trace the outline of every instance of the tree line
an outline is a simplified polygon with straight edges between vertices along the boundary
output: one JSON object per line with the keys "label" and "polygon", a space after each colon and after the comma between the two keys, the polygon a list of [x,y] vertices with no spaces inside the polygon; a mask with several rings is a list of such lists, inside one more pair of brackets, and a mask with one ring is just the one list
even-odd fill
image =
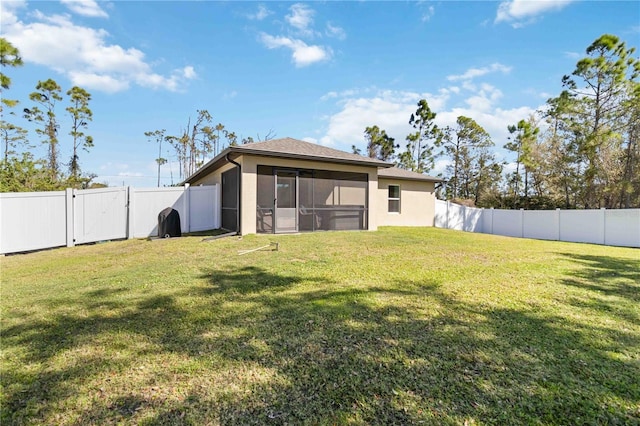
{"label": "tree line", "polygon": [[186,126],[175,135],[167,134],[166,129],[148,131],[144,133],[149,141],[158,144],[158,157],[154,160],[157,164],[157,183],[160,187],[161,167],[169,162],[163,155],[162,146],[163,142],[168,143],[178,161],[178,176],[180,181],[194,173],[198,168],[202,166],[209,157],[217,155],[227,147],[251,143],[264,140],[270,140],[276,135],[271,129],[262,139],[258,133],[256,141],[252,136],[239,139],[235,132],[229,130],[221,123],[213,125],[214,120],[210,113],[205,109],[197,111],[196,119],[191,124],[191,118],[188,118]]}
{"label": "tree line", "polygon": [[[81,87],[75,86],[66,91],[67,101],[65,109],[71,119],[68,131],[71,155],[67,162],[60,157],[60,123],[58,117],[58,104],[63,101],[63,89],[53,78],[38,82],[34,91],[29,96],[30,105],[19,108],[20,101],[7,97],[6,92],[11,87],[11,80],[3,71],[0,75],[2,95],[0,129],[2,156],[0,160],[0,191],[5,192],[53,190],[69,187],[78,188],[89,187],[95,175],[88,173],[83,173],[80,166],[80,153],[93,147],[93,137],[85,132],[93,118],[93,114],[90,108],[91,94]],[[20,67],[23,63],[19,51],[4,38],[0,38],[0,64],[3,70],[7,67]],[[32,124],[41,142],[47,146],[47,158],[35,158],[30,151],[35,147],[30,141],[28,130],[14,123],[18,114]]]}
{"label": "tree line", "polygon": [[[94,139],[88,132],[89,125],[93,120],[93,113],[90,108],[91,94],[83,88],[75,86],[63,93],[63,88],[53,79],[38,81],[33,92],[29,96],[28,105],[6,96],[11,86],[11,78],[4,73],[5,67],[15,68],[23,65],[19,50],[4,38],[0,38],[0,79],[2,99],[0,106],[0,143],[1,147],[0,168],[0,192],[42,191],[59,190],[67,188],[81,188],[102,187],[107,185],[93,182],[97,175],[81,170],[80,155],[94,146]],[[175,135],[168,134],[164,129],[145,132],[147,139],[158,144],[158,156],[155,161],[158,167],[158,186],[160,186],[160,170],[169,160],[163,156],[162,142],[166,142],[173,148],[178,164],[178,179],[182,180],[196,171],[209,156],[217,154],[227,146],[254,142],[253,137],[240,138],[221,123],[214,126],[211,114],[205,109],[197,111],[196,120],[188,119],[186,126]],[[31,151],[35,148],[27,129],[17,124],[19,119],[27,120],[32,126],[40,142],[46,146],[46,157],[36,158]],[[66,101],[64,109],[70,119],[67,129],[61,129],[60,105]],[[61,145],[72,154],[67,158],[61,158]],[[258,140],[269,140],[275,135],[271,129],[263,139],[257,134]]]}
{"label": "tree line", "polygon": [[[506,125],[510,137],[502,145],[515,157],[510,167],[495,157],[495,143],[487,132],[471,117],[459,116],[455,125],[441,128],[435,124],[436,114],[423,98],[417,104],[417,109],[408,119],[413,131],[405,138],[404,150],[385,130],[373,125],[365,129],[366,151],[364,155],[396,163],[399,167],[426,174],[433,170],[436,158],[446,158],[448,164],[442,176],[446,181],[438,190],[443,198],[459,200],[482,207],[521,208],[621,208],[640,207],[640,82],[640,60],[634,56],[635,51],[614,35],[604,34],[586,48],[586,56],[578,61],[572,73],[562,77],[562,92],[547,101],[545,107],[530,116]],[[12,81],[4,72],[5,67],[20,67],[22,63],[19,50],[0,37],[0,82],[2,93],[0,131],[0,192],[55,190],[68,187],[83,188],[94,186],[95,175],[82,171],[79,156],[94,146],[94,140],[87,130],[94,116],[90,108],[91,94],[76,85],[66,91],[65,111],[71,119],[66,129],[61,129],[59,117],[60,104],[65,101],[62,87],[52,79],[38,82],[26,106],[6,96]],[[178,177],[182,180],[192,174],[211,156],[216,155],[228,146],[254,142],[252,137],[240,138],[221,123],[215,125],[210,112],[198,109],[195,120],[188,119],[185,127],[174,134],[167,134],[165,129],[144,132],[147,139],[158,146],[157,166],[159,187],[161,169],[168,161],[163,155],[163,142],[169,145],[178,161]],[[47,148],[46,158],[35,158],[30,151],[34,146],[29,139],[29,131],[15,123],[20,115],[32,124],[39,139]],[[61,144],[72,154],[67,158],[60,158]],[[273,139],[273,130],[263,138],[258,135],[257,140]],[[354,152],[361,153],[354,145]]]}
{"label": "tree line", "polygon": [[[418,102],[416,111],[408,119],[414,131],[406,136],[404,150],[382,129],[375,125],[365,128],[366,155],[395,163],[399,167],[421,173],[432,172],[436,158],[445,158],[449,162],[442,176],[446,181],[439,190],[441,196],[481,207],[522,208],[625,208],[640,207],[640,82],[640,60],[634,56],[635,48],[628,48],[624,42],[614,35],[604,34],[586,48],[586,56],[578,61],[572,73],[563,77],[561,94],[547,101],[545,107],[528,117],[506,126],[510,136],[503,147],[515,156],[513,170],[506,171],[506,163],[497,161],[494,151],[495,143],[484,129],[470,117],[459,116],[454,126],[439,128],[435,123],[436,114],[424,99]],[[353,152],[362,153],[354,145]]]}

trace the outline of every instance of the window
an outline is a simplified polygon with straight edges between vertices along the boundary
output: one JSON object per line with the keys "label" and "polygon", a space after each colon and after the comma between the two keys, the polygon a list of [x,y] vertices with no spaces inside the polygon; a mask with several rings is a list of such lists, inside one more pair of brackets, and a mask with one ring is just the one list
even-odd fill
{"label": "window", "polygon": [[388,185],[388,213],[400,213],[400,185]]}

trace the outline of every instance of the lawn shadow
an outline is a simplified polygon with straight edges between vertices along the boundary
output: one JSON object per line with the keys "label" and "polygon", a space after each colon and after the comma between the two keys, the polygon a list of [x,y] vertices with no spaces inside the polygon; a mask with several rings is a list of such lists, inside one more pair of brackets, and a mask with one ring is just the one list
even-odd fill
{"label": "lawn shadow", "polygon": [[82,295],[72,302],[90,311],[87,316],[56,314],[48,318],[2,330],[3,345],[23,347],[25,363],[51,365],[56,356],[87,344],[97,345],[100,337],[115,333],[129,340],[120,343],[133,355],[123,358],[113,357],[117,347],[83,363],[6,377],[2,419],[10,423],[27,423],[43,419],[85,382],[113,371],[128,371],[136,367],[136,354],[177,355],[186,360],[206,360],[207,367],[192,367],[189,378],[204,374],[215,375],[221,365],[234,365],[240,373],[256,367],[273,373],[269,380],[258,380],[226,389],[190,389],[186,398],[156,402],[137,388],[95,401],[80,415],[78,423],[138,423],[141,413],[151,413],[145,424],[195,424],[201,421],[224,424],[458,424],[466,423],[509,424],[557,423],[559,419],[580,419],[579,423],[631,423],[640,421],[640,414],[624,408],[640,401],[636,379],[640,374],[638,363],[620,356],[627,346],[638,349],[637,336],[621,330],[618,337],[595,347],[589,335],[612,332],[559,317],[542,314],[534,310],[500,308],[460,301],[443,291],[438,281],[395,281],[372,286],[355,286],[301,273],[280,274],[255,266],[204,271],[201,275],[207,282],[171,294],[140,297],[132,307],[108,311],[90,310],[103,297],[106,305],[113,293],[96,291],[90,301]]}
{"label": "lawn shadow", "polygon": [[574,297],[571,302],[574,306],[587,309],[591,309],[600,314],[617,316],[636,325],[640,325],[640,311],[638,307],[640,303],[640,252],[638,260],[629,259],[610,256],[597,256],[572,253],[559,253],[573,261],[577,268],[569,272],[567,277],[563,278],[562,284],[585,291],[581,297]]}
{"label": "lawn shadow", "polygon": [[[4,390],[0,415],[3,424],[17,424],[30,423],[29,418],[45,418],[60,402],[77,393],[77,387],[87,380],[135,368],[139,361],[137,356],[143,357],[152,353],[178,353],[195,357],[202,353],[204,343],[196,325],[189,322],[190,312],[178,306],[174,296],[158,295],[139,299],[132,307],[130,302],[127,308],[114,309],[124,304],[110,301],[108,297],[118,294],[120,290],[95,290],[88,299],[84,293],[74,300],[66,301],[80,312],[91,312],[86,315],[55,313],[34,321],[4,328],[1,332],[3,347],[21,347],[21,362],[41,368],[30,368],[20,375],[13,374],[3,365],[2,379]],[[121,417],[136,412],[128,409],[130,404],[118,404],[118,397],[108,406],[99,408],[101,414],[110,413]],[[70,352],[75,361],[68,364],[58,362],[59,357],[66,357]],[[54,307],[60,302],[52,301]]]}
{"label": "lawn shadow", "polygon": [[628,259],[610,256],[603,256],[585,255],[573,253],[558,253],[562,256],[570,259],[581,267],[569,273],[570,277],[565,280],[566,284],[597,291],[603,294],[625,298],[631,301],[640,303],[640,249],[637,260]]}
{"label": "lawn shadow", "polygon": [[268,291],[277,291],[285,289],[302,281],[302,278],[295,276],[284,276],[272,273],[258,267],[252,266],[246,266],[238,269],[230,270],[209,269],[204,271],[200,277],[208,280],[211,285],[202,292],[209,295],[218,293],[223,294],[238,293],[244,295],[250,293],[254,293]]}
{"label": "lawn shadow", "polygon": [[[239,361],[251,361],[278,372],[282,380],[253,386],[248,394],[228,401],[219,408],[225,424],[284,424],[315,423],[338,424],[356,420],[366,424],[459,424],[469,419],[485,423],[509,422],[513,424],[553,423],[559,419],[579,418],[586,423],[633,422],[639,414],[611,401],[622,401],[628,405],[640,399],[634,377],[640,370],[633,362],[610,357],[611,352],[624,352],[624,345],[638,346],[638,338],[627,334],[607,345],[594,346],[587,336],[595,330],[560,317],[544,317],[532,310],[496,309],[462,303],[441,292],[437,283],[396,282],[391,288],[375,287],[366,289],[342,288],[334,283],[292,295],[272,291],[251,296],[251,301],[261,303],[261,320],[245,336],[225,337],[223,347],[247,347],[253,339],[263,342],[268,351],[224,353],[226,357]],[[398,294],[415,296],[438,305],[438,315],[423,317],[412,309],[396,304],[377,304],[375,298]],[[218,272],[212,285],[226,279]],[[233,270],[230,274],[233,282],[238,276]],[[262,271],[253,278],[264,277]]]}

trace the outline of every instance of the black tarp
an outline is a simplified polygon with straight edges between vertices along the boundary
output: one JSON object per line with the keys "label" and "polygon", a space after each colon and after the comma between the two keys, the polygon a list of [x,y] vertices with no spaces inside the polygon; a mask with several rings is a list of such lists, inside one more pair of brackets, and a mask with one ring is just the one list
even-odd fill
{"label": "black tarp", "polygon": [[158,235],[160,238],[177,237],[181,237],[181,228],[179,212],[171,207],[167,207],[159,213],[158,218]]}

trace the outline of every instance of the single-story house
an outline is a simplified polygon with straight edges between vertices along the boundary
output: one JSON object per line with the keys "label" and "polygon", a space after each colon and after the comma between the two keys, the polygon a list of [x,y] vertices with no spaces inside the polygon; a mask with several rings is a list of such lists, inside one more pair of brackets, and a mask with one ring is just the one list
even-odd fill
{"label": "single-story house", "polygon": [[435,186],[441,179],[396,168],[390,163],[291,138],[283,138],[226,148],[184,181],[192,186],[221,184],[221,215],[223,228],[243,234],[266,233],[310,232],[324,230],[375,230],[382,225],[409,226],[434,226]]}

